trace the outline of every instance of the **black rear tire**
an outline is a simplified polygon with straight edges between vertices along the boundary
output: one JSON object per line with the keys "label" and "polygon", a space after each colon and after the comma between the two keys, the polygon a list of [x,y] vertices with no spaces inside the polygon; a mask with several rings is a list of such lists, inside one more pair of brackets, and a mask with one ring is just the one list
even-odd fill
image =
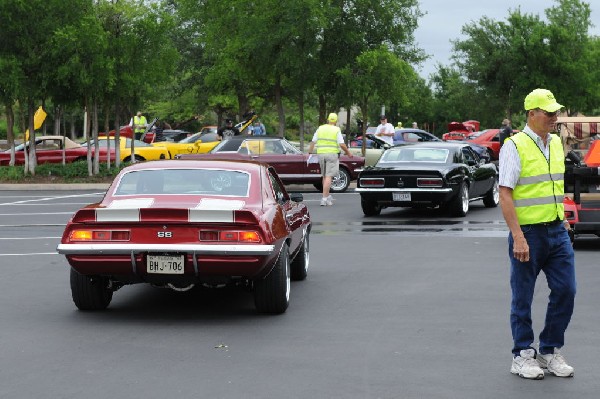
{"label": "black rear tire", "polygon": [[497,207],[499,203],[499,185],[498,180],[499,179],[495,178],[494,183],[491,189],[488,191],[483,199],[484,206],[490,208]]}
{"label": "black rear tire", "polygon": [[[135,162],[141,162],[145,161],[145,158],[139,155],[135,154]],[[126,163],[131,162],[131,158],[130,156],[126,158],[122,161]]]}
{"label": "black rear tire", "polygon": [[363,212],[365,216],[378,216],[381,212],[382,207],[375,201],[365,200],[366,199],[361,199],[361,205]]}
{"label": "black rear tire", "polygon": [[99,276],[89,276],[83,275],[71,268],[70,275],[70,283],[73,301],[79,310],[103,310],[107,308],[112,299],[113,291],[107,287],[108,282],[106,278]]}
{"label": "black rear tire", "polygon": [[254,299],[256,308],[260,313],[279,314],[284,313],[287,309],[289,304],[290,286],[290,271],[289,250],[287,244],[283,244],[279,257],[270,273],[265,278],[254,281]]}
{"label": "black rear tire", "polygon": [[469,208],[468,186],[464,182],[460,183],[459,189],[457,194],[448,205],[448,209],[451,215],[458,217],[463,217],[467,215]]}
{"label": "black rear tire", "polygon": [[306,279],[309,265],[309,233],[307,232],[304,238],[298,253],[294,259],[291,263],[291,279],[297,281],[301,281]]}

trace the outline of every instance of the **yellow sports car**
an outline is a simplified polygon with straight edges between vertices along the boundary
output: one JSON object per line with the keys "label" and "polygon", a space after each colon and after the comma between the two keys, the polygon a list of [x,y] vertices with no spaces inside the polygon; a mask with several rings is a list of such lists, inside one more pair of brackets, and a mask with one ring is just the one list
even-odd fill
{"label": "yellow sports car", "polygon": [[[155,147],[139,140],[135,140],[134,150],[135,152],[135,159],[139,161],[169,159],[169,154],[165,147]],[[120,145],[120,159],[124,162],[130,162],[132,157],[131,156],[132,151],[131,150],[132,140],[129,138],[119,137]],[[98,141],[101,153],[106,150],[109,137],[105,136],[99,136]],[[115,160],[115,137],[110,137],[110,147],[111,159]],[[94,148],[93,140],[90,145]],[[81,145],[85,146],[86,142]]]}
{"label": "yellow sports car", "polygon": [[207,153],[219,143],[218,136],[215,132],[210,131],[206,132],[202,131],[194,134],[178,142],[169,142],[165,141],[152,143],[152,146],[159,148],[165,148],[168,152],[169,158],[174,159],[177,154],[203,153]]}

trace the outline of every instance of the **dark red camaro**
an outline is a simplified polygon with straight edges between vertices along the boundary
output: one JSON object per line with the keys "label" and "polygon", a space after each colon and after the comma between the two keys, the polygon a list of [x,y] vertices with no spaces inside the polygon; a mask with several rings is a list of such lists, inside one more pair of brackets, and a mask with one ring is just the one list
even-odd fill
{"label": "dark red camaro", "polygon": [[[210,159],[253,160],[267,163],[272,166],[285,184],[312,184],[320,190],[322,189],[322,177],[319,163],[307,163],[309,154],[302,152],[288,141],[280,137],[260,136],[245,136],[241,135],[221,142],[208,153],[196,154],[181,154],[176,157],[180,159]],[[364,167],[365,159],[358,156],[349,157],[342,154],[339,159],[339,174],[332,179],[331,192],[342,192],[346,191],[352,180],[356,180],[360,171]]]}
{"label": "dark red camaro", "polygon": [[126,284],[146,283],[179,291],[187,290],[198,284],[214,286],[236,284],[252,287],[257,311],[268,313],[282,313],[288,308],[291,279],[304,280],[307,274],[309,259],[310,216],[301,194],[288,194],[274,169],[265,164],[255,162],[209,161],[178,161],[144,162],[124,168],[111,185],[101,202],[89,205],[76,212],[67,225],[57,251],[65,255],[71,267],[70,281],[73,300],[78,308],[84,310],[105,309],[109,304],[115,291]]}

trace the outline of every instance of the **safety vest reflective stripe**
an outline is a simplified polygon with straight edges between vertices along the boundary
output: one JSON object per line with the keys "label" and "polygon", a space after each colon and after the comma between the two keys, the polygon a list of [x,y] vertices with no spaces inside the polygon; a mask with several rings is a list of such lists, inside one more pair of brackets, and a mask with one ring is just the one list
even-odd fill
{"label": "safety vest reflective stripe", "polygon": [[531,206],[551,204],[555,204],[556,202],[556,197],[554,195],[550,196],[541,198],[534,198],[526,199],[514,200],[515,206],[520,207]]}
{"label": "safety vest reflective stripe", "polygon": [[520,177],[513,191],[513,200],[519,224],[523,225],[547,222],[564,218],[564,207],[563,203],[564,191],[564,154],[562,144],[559,137],[553,137],[549,142],[549,161],[544,155],[533,139],[525,133],[521,132],[509,138],[515,143],[522,165]]}
{"label": "safety vest reflective stripe", "polygon": [[560,180],[564,180],[564,173],[555,173],[553,174],[547,174],[536,176],[525,177],[519,178],[517,184],[521,185],[532,184],[543,182]]}

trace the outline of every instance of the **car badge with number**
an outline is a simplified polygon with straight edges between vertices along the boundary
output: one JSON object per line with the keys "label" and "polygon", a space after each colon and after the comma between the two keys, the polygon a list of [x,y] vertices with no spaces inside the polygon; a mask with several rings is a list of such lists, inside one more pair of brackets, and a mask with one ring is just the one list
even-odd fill
{"label": "car badge with number", "polygon": [[397,184],[398,187],[404,187],[404,183],[402,179],[403,178],[399,178]]}
{"label": "car badge with number", "polygon": [[[157,233],[157,237],[160,238],[172,238],[173,236],[172,232],[168,231],[158,231]],[[166,226],[165,227],[166,229]]]}

